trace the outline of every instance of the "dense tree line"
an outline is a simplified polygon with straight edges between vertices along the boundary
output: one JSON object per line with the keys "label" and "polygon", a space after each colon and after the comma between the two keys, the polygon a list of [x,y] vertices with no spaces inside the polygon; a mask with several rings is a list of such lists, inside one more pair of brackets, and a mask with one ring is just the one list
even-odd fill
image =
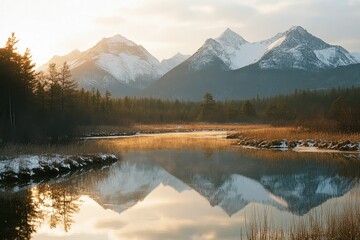
{"label": "dense tree line", "polygon": [[16,46],[17,40],[14,33],[8,40],[4,48],[0,48],[0,140],[17,142],[42,141],[56,141],[67,139],[73,135],[77,126],[86,125],[128,125],[134,123],[212,122],[249,122],[287,124],[297,125],[316,130],[360,131],[360,88],[336,89],[317,91],[296,91],[292,94],[282,95],[264,99],[258,98],[241,101],[216,101],[209,92],[204,95],[203,101],[199,102],[171,100],[164,100],[149,98],[132,98],[128,97],[113,99],[109,91],[102,95],[99,90],[93,89],[89,91],[77,88],[76,80],[72,79],[70,69],[67,63],[60,65],[50,64],[46,72],[35,72],[29,49],[23,54],[18,53]]}
{"label": "dense tree line", "polygon": [[257,119],[261,119],[267,122],[283,124],[290,124],[307,128],[311,130],[328,131],[336,131],[349,132],[360,131],[360,88],[341,88],[333,89],[313,91],[307,90],[298,90],[291,94],[287,95],[281,95],[265,99],[255,99],[251,100],[251,104],[255,107],[258,113]]}

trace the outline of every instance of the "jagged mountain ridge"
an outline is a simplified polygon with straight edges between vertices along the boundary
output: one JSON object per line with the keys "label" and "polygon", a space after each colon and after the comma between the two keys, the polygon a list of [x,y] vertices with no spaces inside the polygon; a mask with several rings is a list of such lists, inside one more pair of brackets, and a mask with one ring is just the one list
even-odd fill
{"label": "jagged mountain ridge", "polygon": [[185,55],[180,53],[176,53],[172,58],[167,59],[163,59],[161,62],[162,67],[164,68],[167,73],[169,71],[178,65],[183,62],[191,56],[189,55]]}
{"label": "jagged mountain ridge", "polygon": [[[103,92],[108,89],[114,97],[132,96],[190,100],[200,100],[206,92],[212,93],[217,100],[251,98],[256,96],[265,97],[291,92],[296,89],[308,89],[315,90],[319,88],[344,87],[359,86],[360,82],[355,65],[360,62],[360,54],[351,54],[340,46],[331,45],[312,35],[301,27],[297,26],[265,40],[251,43],[230,29],[226,29],[218,38],[208,39],[200,49],[190,57],[178,53],[172,58],[164,60],[160,62],[144,48],[120,35],[109,38],[104,38],[92,48],[82,52],[75,50],[66,56],[55,56],[49,62],[60,64],[65,61],[70,64],[73,76],[78,82],[80,87],[87,89],[97,88]],[[341,67],[349,67],[347,71],[337,70]],[[44,70],[47,64],[38,69]],[[335,77],[330,75],[335,70]],[[346,75],[338,74],[340,72]]]}
{"label": "jagged mountain ridge", "polygon": [[307,89],[311,90],[344,87],[360,86],[359,72],[360,68],[360,59],[358,54],[351,54],[342,47],[331,45],[312,35],[301,27],[297,26],[266,40],[254,43],[250,43],[236,33],[228,29],[219,37],[214,39],[208,39],[200,49],[188,59],[174,68],[144,90],[140,92],[137,96],[149,96],[167,99],[201,100],[206,92],[210,92],[217,100],[236,99],[246,99],[258,96],[263,97],[269,97],[274,95],[291,93],[296,89]]}
{"label": "jagged mountain ridge", "polygon": [[276,34],[274,37],[258,42],[251,43],[247,41],[242,37],[228,28],[220,37],[213,39],[208,39],[204,44],[191,58],[190,63],[190,67],[195,70],[199,70],[205,67],[215,59],[219,59],[231,70],[239,69],[245,66],[256,63],[263,69],[300,69],[310,71],[314,71],[322,69],[329,69],[352,64],[359,63],[358,59],[353,56],[343,48],[339,46],[333,46],[312,35],[300,26],[295,26],[284,32]]}
{"label": "jagged mountain ridge", "polygon": [[60,66],[65,60],[69,64],[74,79],[78,82],[80,87],[87,89],[97,88],[102,91],[109,90],[115,96],[133,95],[137,89],[141,89],[152,83],[178,64],[185,60],[188,56],[178,53],[172,58],[163,60],[161,63],[142,46],[135,43],[120,35],[116,35],[109,38],[104,38],[91,48],[83,52],[75,50],[64,56],[55,56],[47,63],[37,70],[46,70],[48,65],[53,62]]}
{"label": "jagged mountain ridge", "polygon": [[333,46],[314,36],[301,27],[297,26],[292,28],[284,33],[282,35],[277,41],[279,42],[277,46],[266,52],[259,62],[260,67],[266,69],[286,69],[293,68],[310,71],[316,71],[320,69],[332,69],[341,66],[345,66],[358,63],[358,61],[346,50],[340,46]]}

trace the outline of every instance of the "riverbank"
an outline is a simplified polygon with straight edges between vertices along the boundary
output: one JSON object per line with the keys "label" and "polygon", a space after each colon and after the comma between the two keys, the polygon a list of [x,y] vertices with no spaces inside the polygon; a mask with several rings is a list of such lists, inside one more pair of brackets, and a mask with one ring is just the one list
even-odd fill
{"label": "riverbank", "polygon": [[303,152],[313,152],[317,151],[332,152],[356,152],[360,151],[360,134],[356,133],[347,134],[341,133],[317,132],[311,132],[296,128],[286,127],[272,127],[269,126],[265,127],[260,127],[243,129],[227,136],[228,139],[233,139],[237,141],[237,145],[249,148],[267,149],[288,150]]}
{"label": "riverbank", "polygon": [[[80,130],[86,137],[75,139],[66,144],[28,144],[22,145],[6,144],[0,148],[0,156],[8,156],[50,154],[72,155],[85,154],[96,154],[100,152],[112,153],[120,157],[122,151],[131,150],[156,149],[181,148],[207,148],[211,149],[227,147],[236,144],[248,148],[258,148],[290,150],[301,152],[348,152],[359,152],[360,133],[352,133],[348,134],[329,132],[313,132],[298,128],[286,127],[274,127],[269,125],[259,124],[245,125],[247,124],[219,124],[197,123],[195,124],[164,124],[136,125],[124,127],[118,126],[108,126],[84,127]],[[223,139],[227,136],[228,141],[217,141]]]}
{"label": "riverbank", "polygon": [[92,168],[107,165],[118,161],[118,159],[115,155],[109,154],[102,154],[86,155],[61,155],[57,154],[47,155],[21,155],[17,157],[9,157],[9,158],[2,156],[0,163],[0,182],[13,183],[21,183],[33,181],[38,181],[45,178],[53,177],[74,171],[82,170],[86,168]]}
{"label": "riverbank", "polygon": [[269,126],[267,125],[257,125],[235,124],[227,124],[205,123],[186,123],[182,124],[136,124],[129,126],[86,126],[78,127],[77,131],[77,135],[81,138],[87,138],[118,137],[129,136],[129,137],[141,134],[153,134],[176,133],[189,133],[203,131],[222,131],[233,132],[238,131],[249,128],[264,128]]}

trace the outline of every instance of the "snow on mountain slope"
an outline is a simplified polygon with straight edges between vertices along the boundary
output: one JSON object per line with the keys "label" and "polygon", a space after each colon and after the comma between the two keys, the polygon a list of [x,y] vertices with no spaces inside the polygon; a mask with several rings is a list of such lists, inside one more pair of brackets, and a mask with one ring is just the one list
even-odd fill
{"label": "snow on mountain slope", "polygon": [[256,62],[268,51],[281,44],[285,39],[285,37],[281,35],[277,35],[276,37],[266,40],[260,42],[250,43],[245,40],[240,36],[229,29],[227,29],[220,37],[214,40],[220,43],[224,51],[224,53],[221,58],[231,70],[238,69]]}
{"label": "snow on mountain slope", "polygon": [[128,83],[132,81],[135,81],[139,78],[150,81],[157,78],[161,76],[162,72],[159,67],[153,67],[159,64],[153,59],[145,59],[138,56],[125,53],[114,54],[110,53],[100,53],[96,61],[97,66],[98,66],[110,74],[116,79],[125,83]]}
{"label": "snow on mountain slope", "polygon": [[163,59],[161,62],[161,64],[165,72],[167,72],[172,69],[178,65],[183,62],[191,56],[189,55],[184,55],[180,53],[178,53],[171,58],[167,59]]}
{"label": "snow on mountain slope", "polygon": [[242,209],[248,204],[252,202],[264,203],[273,205],[279,208],[279,209],[283,209],[287,207],[287,203],[283,200],[275,196],[269,192],[258,182],[249,178],[236,174],[232,174],[226,178],[225,182],[220,186],[215,186],[215,184],[205,177],[200,175],[195,175],[192,180],[193,180],[191,186],[197,191],[209,200],[212,205],[217,205],[221,207],[230,216]]}
{"label": "snow on mountain slope", "polygon": [[220,37],[213,39],[208,39],[205,43],[191,58],[191,65],[192,69],[199,70],[211,64],[215,59],[219,59],[231,70],[235,70],[254,63],[259,63],[259,66],[264,69],[286,69],[293,68],[306,70],[327,69],[335,68],[339,66],[343,66],[360,62],[360,60],[352,55],[343,48],[339,46],[334,46],[330,45],[308,33],[306,30],[299,26],[295,26],[284,32],[276,34],[274,37],[260,42],[249,43],[240,36],[228,28]]}
{"label": "snow on mountain slope", "polygon": [[315,71],[323,69],[332,69],[340,66],[344,66],[357,63],[353,56],[343,48],[339,46],[333,46],[314,36],[307,32],[306,30],[299,26],[296,26],[281,34],[285,38],[280,44],[264,54],[259,63],[260,67],[264,69],[290,69],[292,68],[310,71]]}
{"label": "snow on mountain slope", "polygon": [[67,61],[70,66],[74,79],[78,81],[80,87],[87,89],[96,88],[100,90],[104,90],[109,89],[114,96],[121,96],[121,94],[116,92],[118,90],[126,91],[122,94],[129,95],[137,89],[142,89],[158,79],[173,67],[185,60],[187,56],[179,54],[170,59],[165,60],[161,63],[144,48],[142,46],[135,43],[120,35],[116,35],[112,37],[101,39],[95,46],[83,52],[76,50],[65,56],[55,56],[46,64],[40,67],[39,70],[46,70],[49,63],[53,62],[60,65]]}
{"label": "snow on mountain slope", "polygon": [[239,35],[228,28],[221,36],[215,39],[208,39],[205,43],[197,52],[192,58],[192,65],[193,69],[199,70],[211,62],[213,59],[217,57],[223,61],[228,68],[232,70],[241,68],[248,65],[258,62],[265,53],[276,47],[282,43],[286,39],[281,33],[272,38],[263,41],[251,43],[248,42],[243,38]]}
{"label": "snow on mountain slope", "polygon": [[360,63],[360,52],[354,52],[350,54],[353,56],[352,57],[358,62]]}
{"label": "snow on mountain slope", "polygon": [[133,42],[120,35],[109,38],[104,38],[92,48],[84,52],[80,58],[75,62],[78,66],[86,62],[95,61],[95,65],[111,75],[114,78],[118,81],[124,83],[134,82],[141,79],[147,81],[153,81],[160,77],[164,72],[161,67],[160,62],[145,49],[141,46],[137,45]]}
{"label": "snow on mountain slope", "polygon": [[60,66],[65,62],[66,62],[70,65],[73,65],[76,60],[81,56],[81,52],[77,49],[64,56],[58,56],[56,55],[51,58],[47,63],[41,66],[36,70],[41,71],[46,71],[49,64],[50,63],[54,63],[59,66]]}

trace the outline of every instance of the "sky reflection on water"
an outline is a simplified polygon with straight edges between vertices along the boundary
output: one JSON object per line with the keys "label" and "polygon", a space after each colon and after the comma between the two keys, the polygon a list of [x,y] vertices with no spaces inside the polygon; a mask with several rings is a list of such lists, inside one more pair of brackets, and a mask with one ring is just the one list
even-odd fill
{"label": "sky reflection on water", "polygon": [[[265,160],[261,157],[232,151],[214,151],[210,153],[199,150],[168,150],[162,151],[129,152],[124,155],[124,161],[115,164],[110,167],[67,177],[54,184],[44,184],[14,193],[10,192],[1,193],[0,198],[5,208],[1,221],[5,222],[10,230],[2,231],[6,236],[17,235],[32,236],[32,239],[205,239],[238,239],[243,225],[253,217],[255,211],[258,217],[266,211],[273,223],[283,225],[295,218],[303,218],[313,211],[321,211],[359,200],[358,176],[356,171],[359,167],[359,162],[334,161],[325,161],[310,155],[307,160],[294,158],[285,162]],[[24,232],[20,234],[19,226]],[[8,221],[11,217],[16,220]]]}

